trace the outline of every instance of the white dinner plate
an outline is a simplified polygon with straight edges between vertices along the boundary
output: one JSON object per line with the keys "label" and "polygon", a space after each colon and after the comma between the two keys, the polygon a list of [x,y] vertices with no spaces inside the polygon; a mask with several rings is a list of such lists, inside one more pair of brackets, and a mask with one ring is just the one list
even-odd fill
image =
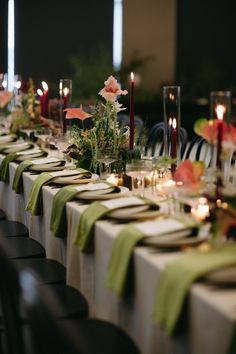
{"label": "white dinner plate", "polygon": [[129,194],[129,189],[125,187],[121,186],[122,187],[119,187],[120,190],[121,191],[112,193],[113,188],[101,189],[103,190],[88,191],[80,192],[77,196],[78,199],[89,200],[105,200],[117,198],[122,197]]}
{"label": "white dinner plate", "polygon": [[142,205],[138,206],[133,206],[119,209],[111,211],[107,216],[110,218],[118,220],[132,220],[145,219],[154,218],[163,215],[163,213],[159,211],[161,210],[156,210],[150,209],[150,205]]}
{"label": "white dinner plate", "polygon": [[189,236],[193,233],[191,229],[185,229],[174,233],[170,235],[162,236],[157,236],[145,237],[142,241],[143,244],[149,246],[160,248],[178,248],[192,246],[196,246],[206,241],[206,238],[199,237],[195,236]]}
{"label": "white dinner plate", "polygon": [[29,167],[29,170],[32,171],[44,172],[57,171],[64,170],[65,168],[65,161],[58,160],[58,161],[53,162],[46,164],[48,163],[42,164],[34,164]]}
{"label": "white dinner plate", "polygon": [[39,151],[37,152],[32,153],[34,152],[30,153],[32,154],[23,155],[19,155],[16,160],[19,161],[31,160],[36,158],[39,157],[45,156],[45,152],[41,151]]}
{"label": "white dinner plate", "polygon": [[211,272],[207,275],[205,276],[205,280],[210,283],[214,285],[223,285],[221,286],[228,285],[235,285],[236,283],[236,267],[232,267],[229,267],[217,270]]}
{"label": "white dinner plate", "polygon": [[1,144],[5,144],[13,141],[16,140],[16,136],[12,135],[2,135],[4,136],[0,136],[0,147],[1,145]]}
{"label": "white dinner plate", "polygon": [[17,143],[12,143],[14,144],[10,144],[12,145],[8,147],[3,149],[3,153],[5,154],[14,153],[27,150],[31,148],[32,148],[32,144],[26,143],[19,144]]}
{"label": "white dinner plate", "polygon": [[79,184],[84,184],[93,182],[97,180],[98,180],[99,176],[96,174],[92,174],[91,178],[81,178],[79,174],[75,176],[61,177],[59,177],[54,180],[53,183],[62,185]]}

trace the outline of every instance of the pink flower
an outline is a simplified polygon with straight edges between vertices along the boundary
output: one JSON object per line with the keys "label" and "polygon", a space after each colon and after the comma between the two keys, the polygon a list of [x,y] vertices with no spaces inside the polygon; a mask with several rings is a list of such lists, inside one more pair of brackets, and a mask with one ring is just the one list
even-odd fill
{"label": "pink flower", "polygon": [[12,92],[6,91],[0,91],[0,108],[2,108],[6,106],[6,105],[11,99],[13,95]]}
{"label": "pink flower", "polygon": [[82,120],[84,120],[92,116],[92,115],[84,111],[83,112],[82,105],[80,105],[80,108],[68,108],[64,110],[66,113],[65,119],[71,119],[76,118]]}
{"label": "pink flower", "polygon": [[236,129],[233,125],[229,125],[228,130],[228,137],[231,142],[235,144],[236,144]]}
{"label": "pink flower", "polygon": [[111,76],[104,82],[105,86],[99,93],[106,101],[114,102],[117,100],[117,96],[120,95],[125,95],[129,92],[126,90],[121,90],[120,86],[117,81],[113,76]]}
{"label": "pink flower", "polygon": [[211,120],[204,119],[200,119],[195,123],[194,127],[194,131],[200,136],[206,140],[211,143],[216,143],[218,139],[218,126],[220,122],[222,124],[223,136],[222,138],[224,142],[225,141],[229,139],[236,142],[236,129],[231,125],[228,127],[225,121],[219,122],[219,119]]}
{"label": "pink flower", "polygon": [[205,168],[204,163],[196,161],[197,162],[193,162],[189,160],[184,160],[178,167],[175,172],[174,176],[174,180],[177,182],[182,182],[184,186],[194,188],[196,188],[201,185],[201,178],[205,172]]}

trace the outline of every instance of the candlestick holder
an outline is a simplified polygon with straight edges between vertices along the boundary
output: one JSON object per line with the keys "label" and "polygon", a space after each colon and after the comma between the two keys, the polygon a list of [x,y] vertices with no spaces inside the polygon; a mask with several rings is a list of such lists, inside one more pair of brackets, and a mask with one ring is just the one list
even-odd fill
{"label": "candlestick holder", "polygon": [[[180,157],[180,143],[179,139],[180,123],[180,93],[181,91],[180,86],[163,86],[163,103],[164,125],[164,147],[165,155],[169,156],[174,159],[176,159],[176,164]],[[172,167],[172,171],[174,171],[176,166],[173,163]]]}
{"label": "candlestick holder", "polygon": [[63,133],[66,133],[67,129],[67,121],[65,118],[65,114],[64,110],[69,107],[70,107],[72,95],[72,80],[68,79],[61,79],[59,83],[60,104],[60,122]]}

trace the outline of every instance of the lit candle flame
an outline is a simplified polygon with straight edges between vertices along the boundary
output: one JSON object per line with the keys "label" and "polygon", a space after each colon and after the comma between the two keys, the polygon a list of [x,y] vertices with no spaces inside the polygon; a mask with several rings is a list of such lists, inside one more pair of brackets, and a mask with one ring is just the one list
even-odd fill
{"label": "lit candle flame", "polygon": [[174,94],[170,93],[169,92],[169,97],[170,101],[174,101]]}
{"label": "lit candle flame", "polygon": [[134,74],[135,73],[131,72],[131,81],[134,81]]}
{"label": "lit candle flame", "polygon": [[177,122],[176,118],[173,118],[172,124],[174,130],[175,129],[177,128]]}
{"label": "lit candle flame", "polygon": [[69,93],[69,88],[65,87],[63,90],[64,97],[65,95],[66,97]]}
{"label": "lit candle flame", "polygon": [[7,86],[7,80],[3,80],[2,84],[3,88],[6,88]]}
{"label": "lit candle flame", "polygon": [[217,117],[219,120],[223,120],[223,118],[225,111],[225,106],[221,105],[217,105],[216,109],[216,113]]}
{"label": "lit candle flame", "polygon": [[170,125],[168,126],[172,126],[172,118],[170,116],[169,120],[168,124]]}
{"label": "lit candle flame", "polygon": [[42,97],[43,93],[41,89],[37,89],[37,93],[40,97],[41,95]]}
{"label": "lit candle flame", "polygon": [[48,84],[44,81],[42,81],[42,86],[44,90],[44,91],[48,91]]}
{"label": "lit candle flame", "polygon": [[21,81],[17,81],[15,84],[15,87],[19,90],[21,87]]}

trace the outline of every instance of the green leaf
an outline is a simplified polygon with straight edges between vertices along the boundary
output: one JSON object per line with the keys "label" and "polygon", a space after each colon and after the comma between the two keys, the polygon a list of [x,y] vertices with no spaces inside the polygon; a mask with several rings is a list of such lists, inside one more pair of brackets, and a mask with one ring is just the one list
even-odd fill
{"label": "green leaf", "polygon": [[209,122],[207,118],[201,118],[197,120],[194,124],[194,131],[196,134],[201,136],[201,134],[202,130],[205,125],[209,124]]}

